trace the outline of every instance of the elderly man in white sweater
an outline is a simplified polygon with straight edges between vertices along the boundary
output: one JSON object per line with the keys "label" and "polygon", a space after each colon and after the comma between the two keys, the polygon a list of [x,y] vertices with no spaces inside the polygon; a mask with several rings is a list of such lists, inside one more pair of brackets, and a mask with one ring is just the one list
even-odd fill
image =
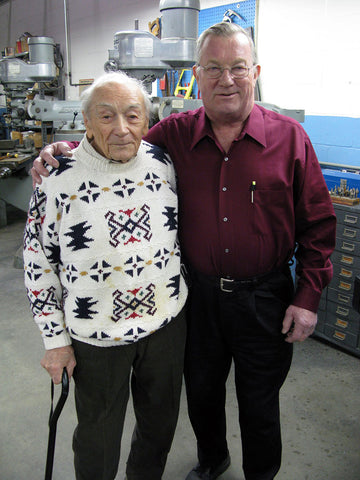
{"label": "elderly man in white sweater", "polygon": [[35,190],[31,200],[24,239],[25,282],[34,318],[40,329],[46,351],[41,364],[49,373],[55,383],[60,383],[64,366],[75,381],[75,396],[78,419],[73,441],[76,480],[113,480],[117,475],[124,418],[131,385],[136,421],[126,473],[128,480],[160,480],[163,472],[177,422],[181,387],[186,326],[182,312],[188,291],[180,272],[180,253],[177,235],[177,200],[174,168],[169,157],[159,148],[141,141],[148,128],[150,103],[145,90],[139,82],[121,73],[104,74],[83,94],[82,101],[86,134],[71,158],[59,157],[60,169],[50,169],[50,175]]}

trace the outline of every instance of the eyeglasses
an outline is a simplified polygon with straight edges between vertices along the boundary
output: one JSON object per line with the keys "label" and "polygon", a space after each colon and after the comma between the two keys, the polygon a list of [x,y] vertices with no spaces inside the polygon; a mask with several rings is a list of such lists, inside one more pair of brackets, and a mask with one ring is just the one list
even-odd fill
{"label": "eyeglasses", "polygon": [[229,70],[230,75],[234,78],[241,79],[248,77],[250,71],[255,65],[249,67],[241,65],[236,65],[232,67],[212,66],[203,66],[199,65],[199,67],[203,69],[208,77],[212,79],[216,79],[220,78],[225,70]]}

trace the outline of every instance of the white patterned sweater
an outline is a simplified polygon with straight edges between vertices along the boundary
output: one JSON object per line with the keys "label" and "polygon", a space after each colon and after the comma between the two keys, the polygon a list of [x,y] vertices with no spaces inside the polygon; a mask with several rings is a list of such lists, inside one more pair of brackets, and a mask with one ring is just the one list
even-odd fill
{"label": "white patterned sweater", "polygon": [[161,149],[142,141],[137,155],[126,164],[112,162],[98,154],[84,137],[71,158],[60,158],[60,168],[50,170],[50,174],[36,189],[31,199],[24,238],[24,255],[25,283],[34,318],[40,329],[46,350],[71,344],[71,338],[97,346],[110,346],[133,343],[166,325],[180,312],[186,300],[187,288],[180,272],[180,253],[177,235],[177,200],[175,174],[171,160]]}

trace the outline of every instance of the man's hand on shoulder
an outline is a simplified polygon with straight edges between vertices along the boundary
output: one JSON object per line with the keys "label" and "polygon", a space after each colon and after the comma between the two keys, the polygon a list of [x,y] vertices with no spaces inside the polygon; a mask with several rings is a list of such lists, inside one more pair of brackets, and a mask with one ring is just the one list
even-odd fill
{"label": "man's hand on shoulder", "polygon": [[65,142],[57,142],[52,144],[45,146],[41,151],[38,157],[33,161],[33,166],[30,170],[33,182],[33,186],[42,183],[42,176],[48,177],[49,173],[48,171],[43,164],[46,163],[58,169],[59,163],[53,156],[59,155],[72,156],[71,147]]}

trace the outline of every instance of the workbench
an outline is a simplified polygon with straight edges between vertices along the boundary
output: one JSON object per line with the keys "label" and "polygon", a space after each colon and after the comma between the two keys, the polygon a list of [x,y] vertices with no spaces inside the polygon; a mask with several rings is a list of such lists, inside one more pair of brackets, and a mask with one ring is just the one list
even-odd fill
{"label": "workbench", "polygon": [[27,212],[30,198],[33,190],[32,185],[32,178],[27,174],[34,158],[34,154],[18,154],[16,158],[7,156],[0,161],[0,169],[7,168],[11,171],[7,177],[0,178],[0,227],[7,225],[6,210],[6,203],[7,203]]}

